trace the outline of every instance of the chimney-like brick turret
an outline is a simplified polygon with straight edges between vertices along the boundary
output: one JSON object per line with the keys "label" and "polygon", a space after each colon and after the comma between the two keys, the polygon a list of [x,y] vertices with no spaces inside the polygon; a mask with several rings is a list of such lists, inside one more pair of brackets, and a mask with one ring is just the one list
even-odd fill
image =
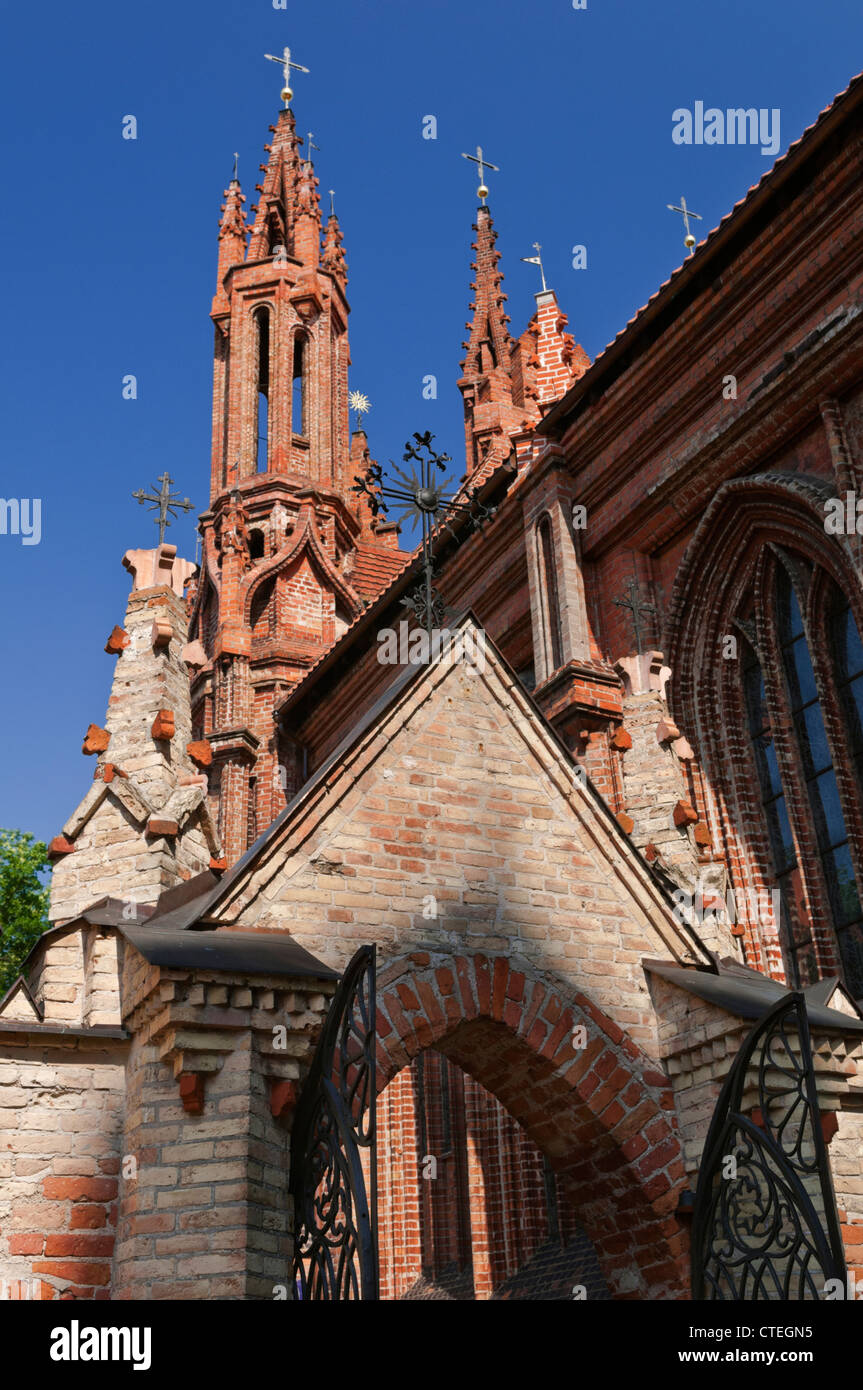
{"label": "chimney-like brick turret", "polygon": [[202,744],[193,744],[188,673],[184,658],[188,636],[183,588],[196,566],[176,557],[176,547],[163,543],[157,550],[129,550],[122,561],[134,578],[123,629],[114,628],[104,649],[117,660],[104,728],[91,724],[81,751],[97,756],[93,786],[50,847],[54,863],[50,915],[53,922],[69,921],[101,897],[110,896],[141,904],[154,904],[162,891],[207,868],[222,853],[207,807],[207,778],[203,771]]}

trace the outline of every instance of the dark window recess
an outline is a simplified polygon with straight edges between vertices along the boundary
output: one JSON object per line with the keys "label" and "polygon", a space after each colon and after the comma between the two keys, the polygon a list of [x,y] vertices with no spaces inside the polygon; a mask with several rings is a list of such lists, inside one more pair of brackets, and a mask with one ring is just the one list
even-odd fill
{"label": "dark window recess", "polygon": [[257,326],[257,406],[256,429],[256,467],[258,472],[267,471],[268,464],[269,370],[270,347],[269,342],[269,313],[265,310],[261,310],[255,315]]}
{"label": "dark window recess", "polygon": [[246,841],[246,849],[254,843],[257,836],[256,780],[256,778],[249,779],[248,790]]}
{"label": "dark window recess", "polygon": [[294,346],[292,384],[292,432],[305,437],[308,432],[306,374],[306,341],[302,336],[295,338]]}
{"label": "dark window recess", "polygon": [[550,674],[562,665],[562,652],[559,602],[551,523],[549,517],[545,515],[539,523],[538,531],[541,577],[542,581],[549,655],[551,668]]}
{"label": "dark window recess", "polygon": [[520,682],[528,692],[532,692],[536,685],[535,670],[532,665],[516,673],[517,677]]}
{"label": "dark window recess", "polygon": [[264,558],[264,536],[262,531],[258,529],[252,529],[249,533],[249,554],[252,559]]}
{"label": "dark window recess", "polygon": [[555,1174],[547,1157],[544,1153],[542,1157],[543,1173],[543,1182],[545,1191],[549,1236],[550,1240],[562,1240],[561,1234]]}

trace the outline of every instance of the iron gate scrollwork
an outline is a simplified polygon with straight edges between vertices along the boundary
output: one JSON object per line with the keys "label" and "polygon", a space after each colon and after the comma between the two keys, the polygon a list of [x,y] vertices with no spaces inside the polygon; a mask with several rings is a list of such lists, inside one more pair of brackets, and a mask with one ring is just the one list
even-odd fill
{"label": "iron gate scrollwork", "polygon": [[[692,1238],[692,1295],[693,1299],[742,1301],[823,1299],[826,1280],[839,1279],[844,1290],[846,1272],[840,1231],[818,1104],[806,1005],[803,993],[793,992],[781,999],[755,1027],[743,1043],[720,1094],[708,1135],[696,1192]],[[742,1112],[757,1108],[761,1124]]]}
{"label": "iron gate scrollwork", "polygon": [[[328,1301],[373,1300],[379,1297],[376,1216],[376,1125],[375,946],[365,946],[355,954],[344,973],[331,1002],[294,1121],[289,1185],[294,1201],[295,1225],[294,1280],[299,1299]],[[367,1154],[368,1190],[363,1169],[362,1150]]]}

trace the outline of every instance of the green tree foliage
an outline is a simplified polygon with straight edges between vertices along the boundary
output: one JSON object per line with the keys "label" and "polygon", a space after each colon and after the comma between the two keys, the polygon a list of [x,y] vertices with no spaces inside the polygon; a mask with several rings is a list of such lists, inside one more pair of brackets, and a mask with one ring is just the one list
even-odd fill
{"label": "green tree foliage", "polygon": [[21,964],[48,925],[47,914],[49,891],[40,876],[49,866],[46,844],[19,830],[0,829],[0,997],[6,992],[20,972]]}

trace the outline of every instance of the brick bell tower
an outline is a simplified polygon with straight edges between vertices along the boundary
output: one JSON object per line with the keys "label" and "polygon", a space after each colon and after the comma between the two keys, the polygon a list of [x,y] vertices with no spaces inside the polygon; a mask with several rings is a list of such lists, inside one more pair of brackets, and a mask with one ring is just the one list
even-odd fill
{"label": "brick bell tower", "polygon": [[187,592],[191,639],[185,655],[191,671],[194,736],[209,743],[211,813],[217,818],[228,863],[235,861],[267,826],[303,781],[298,750],[276,735],[272,710],[402,566],[396,526],[374,522],[366,503],[351,491],[354,475],[369,463],[368,444],[362,430],[349,437],[347,271],[339,222],[332,211],[323,230],[318,185],[311,159],[303,159],[292,110],[286,105],[274,126],[251,229],[236,169],[226,193],[220,222],[217,285],[211,312],[215,327],[211,492],[209,509],[201,515],[202,563]]}

